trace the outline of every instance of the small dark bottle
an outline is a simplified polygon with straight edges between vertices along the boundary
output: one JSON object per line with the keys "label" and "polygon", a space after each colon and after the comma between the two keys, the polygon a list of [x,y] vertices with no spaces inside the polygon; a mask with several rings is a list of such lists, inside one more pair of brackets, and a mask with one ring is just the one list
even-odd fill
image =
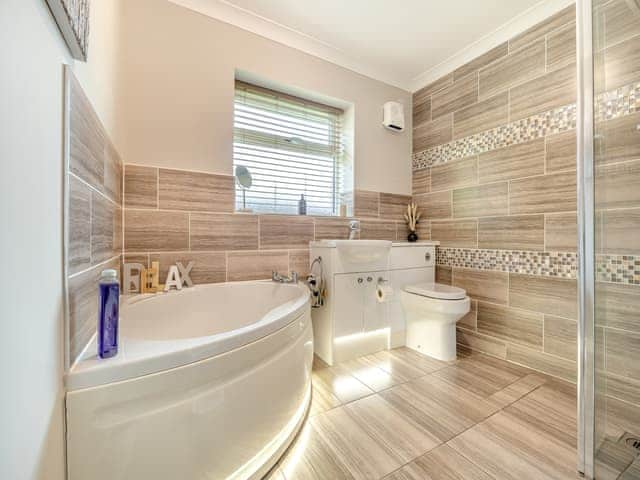
{"label": "small dark bottle", "polygon": [[99,282],[99,313],[97,334],[98,346],[98,355],[102,358],[107,358],[115,356],[118,351],[118,334],[119,312],[119,285],[117,275],[117,271],[113,269],[102,270]]}
{"label": "small dark bottle", "polygon": [[306,215],[307,213],[307,203],[303,193],[298,203],[298,214],[301,215]]}

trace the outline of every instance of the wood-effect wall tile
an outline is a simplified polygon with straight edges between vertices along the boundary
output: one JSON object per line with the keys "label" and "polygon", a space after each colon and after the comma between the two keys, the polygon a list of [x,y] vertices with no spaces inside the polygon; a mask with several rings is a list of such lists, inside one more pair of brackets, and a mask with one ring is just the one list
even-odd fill
{"label": "wood-effect wall tile", "polygon": [[595,321],[598,326],[608,327],[640,333],[640,323],[638,320],[638,312],[640,312],[640,286],[616,283],[596,282],[595,286],[596,290],[596,310]]}
{"label": "wood-effect wall tile", "polygon": [[421,169],[412,171],[412,195],[416,195],[430,192],[431,179],[430,174],[431,171],[430,168],[425,168]]}
{"label": "wood-effect wall tile", "polygon": [[161,168],[158,173],[159,177],[159,208],[174,210],[224,212],[233,212],[235,195],[234,186],[234,177],[229,175],[220,175],[190,171],[165,169]]}
{"label": "wood-effect wall tile", "polygon": [[535,79],[510,89],[510,106],[509,117],[511,121],[529,117],[533,115],[548,111],[554,108],[570,104],[576,102],[576,65],[572,64],[555,70]]}
{"label": "wood-effect wall tile", "polygon": [[287,272],[289,269],[289,259],[288,252],[284,251],[237,251],[237,252],[227,252],[227,281],[240,281],[249,280],[270,279],[273,271],[282,272]]}
{"label": "wood-effect wall tile", "polygon": [[568,65],[576,63],[576,24],[573,22],[562,28],[552,33],[547,38],[547,71],[551,71]]}
{"label": "wood-effect wall tile", "polygon": [[441,219],[450,218],[452,215],[451,192],[447,191],[442,191],[440,192],[428,193],[414,196],[414,200],[422,214],[422,220]]}
{"label": "wood-effect wall tile", "polygon": [[640,36],[636,36],[608,48],[604,52],[604,63],[602,66],[604,72],[606,72],[605,83],[605,89],[609,91],[622,86],[627,85],[640,80]]}
{"label": "wood-effect wall tile", "polygon": [[458,345],[469,348],[476,351],[486,353],[501,358],[506,358],[506,344],[492,337],[487,336],[465,329],[457,327],[456,332],[456,340]]}
{"label": "wood-effect wall tile", "polygon": [[91,103],[84,93],[82,88],[73,74],[67,68],[66,72],[69,76],[70,94],[70,108],[69,127],[70,133],[69,170],[94,188],[103,191],[103,186],[105,170],[104,153],[108,141],[99,119],[92,107]]}
{"label": "wood-effect wall tile", "polygon": [[[606,372],[606,375],[603,375],[606,383],[606,393],[611,396],[632,404],[638,406],[638,413],[640,413],[640,380],[618,375],[612,372]],[[634,478],[628,479],[622,476],[622,480],[631,480]]]}
{"label": "wood-effect wall tile", "polygon": [[509,296],[509,274],[505,272],[482,270],[454,268],[452,285],[465,289],[468,296],[472,297],[477,300],[489,302],[497,304],[507,304]]}
{"label": "wood-effect wall tile", "polygon": [[490,249],[523,250],[544,250],[544,215],[515,215],[513,216],[490,217],[480,218],[478,222],[478,247]]}
{"label": "wood-effect wall tile", "polygon": [[67,256],[68,274],[73,274],[89,267],[91,263],[91,199],[92,191],[88,186],[74,176],[69,176],[69,206],[67,223],[68,233],[68,241]]}
{"label": "wood-effect wall tile", "polygon": [[510,181],[509,202],[510,213],[517,214],[563,212],[575,211],[577,207],[576,178],[576,172],[565,172],[545,175]]}
{"label": "wood-effect wall tile", "polygon": [[380,199],[379,214],[380,218],[398,220],[402,220],[404,214],[407,210],[407,206],[412,200],[411,196],[407,195],[380,192]]}
{"label": "wood-effect wall tile", "polygon": [[122,205],[122,162],[116,150],[111,143],[101,122],[91,103],[70,68],[65,68],[65,76],[69,82],[69,151],[69,171],[71,172],[102,193],[118,205]]}
{"label": "wood-effect wall tile", "polygon": [[476,73],[458,79],[452,84],[433,94],[431,98],[432,117],[435,121],[437,118],[473,104],[477,102],[478,98],[478,81]]}
{"label": "wood-effect wall tile", "polygon": [[315,240],[332,239],[348,239],[349,235],[349,224],[352,219],[351,218],[331,217],[315,217]]}
{"label": "wood-effect wall tile", "polygon": [[363,239],[389,240],[394,241],[397,239],[397,227],[395,221],[373,220],[361,220],[360,225],[360,238]]}
{"label": "wood-effect wall tile", "polygon": [[574,129],[554,135],[550,135],[546,137],[546,152],[545,165],[547,174],[566,170],[576,170],[577,166],[577,155],[576,150],[577,146],[576,133]]}
{"label": "wood-effect wall tile", "polygon": [[509,40],[509,48],[511,52],[525,45],[554,31],[575,20],[576,15],[575,10],[575,5],[571,5],[558,12],[542,22],[537,24]]}
{"label": "wood-effect wall tile", "polygon": [[561,357],[574,362],[577,361],[577,321],[551,315],[544,315],[544,352]]}
{"label": "wood-effect wall tile", "polygon": [[508,360],[549,374],[563,379],[575,383],[577,371],[576,363],[556,356],[547,354],[539,351],[514,344],[508,344],[506,358]]}
{"label": "wood-effect wall tile", "polygon": [[594,40],[596,40],[598,49],[606,48],[615,44],[618,44],[635,36],[640,34],[640,23],[637,18],[637,13],[626,0],[616,0],[608,2],[604,2],[606,5],[600,7],[598,17],[603,19],[604,24],[602,30]]}
{"label": "wood-effect wall tile", "polygon": [[606,371],[612,373],[640,381],[640,333],[635,333],[627,331],[622,331],[610,328],[605,330],[605,339]]}
{"label": "wood-effect wall tile", "polygon": [[307,249],[289,250],[289,266],[290,272],[296,272],[302,278],[306,277],[310,272],[310,252],[308,248]]}
{"label": "wood-effect wall tile", "polygon": [[472,220],[446,221],[431,221],[431,235],[440,242],[440,246],[447,247],[472,248],[477,248],[478,228],[478,221],[474,219]]}
{"label": "wood-effect wall tile", "polygon": [[470,303],[470,308],[469,312],[458,321],[457,325],[468,330],[477,331],[477,324],[478,304],[477,300],[471,298]]}
{"label": "wood-effect wall tile", "polygon": [[436,265],[436,269],[435,276],[436,282],[448,285],[452,285],[452,274],[453,276],[452,267],[446,266]]}
{"label": "wood-effect wall tile", "polygon": [[195,284],[217,283],[226,281],[226,254],[223,252],[167,252],[165,253],[151,253],[149,256],[149,264],[158,260],[160,269],[159,274],[160,283],[164,283],[167,276],[169,267],[177,262],[181,262],[186,268],[190,261],[194,263],[190,273],[190,277]]}
{"label": "wood-effect wall tile", "polygon": [[310,242],[314,240],[314,221],[313,217],[299,216],[269,215],[260,215],[259,222],[260,241],[259,245],[261,249],[287,249],[308,248]]}
{"label": "wood-effect wall tile", "polygon": [[486,99],[498,93],[508,90],[511,86],[516,85],[530,79],[545,73],[545,39],[542,38],[516,51],[512,51],[506,56],[479,71],[479,94],[481,99]]}
{"label": "wood-effect wall tile", "polygon": [[575,252],[577,249],[577,217],[576,213],[560,213],[556,214],[545,214],[545,250],[549,251],[570,252]]}
{"label": "wood-effect wall tile", "polygon": [[158,169],[154,167],[150,167],[133,165],[125,165],[124,172],[124,200],[126,208],[150,208],[154,209],[158,208],[158,193],[157,189],[158,179]]}
{"label": "wood-effect wall tile", "polygon": [[111,143],[107,141],[104,154],[105,158],[104,161],[105,165],[104,172],[103,190],[104,194],[118,205],[122,205],[123,199],[123,193],[122,189],[123,185],[123,164],[118,153]]}
{"label": "wood-effect wall tile", "polygon": [[124,246],[126,251],[130,252],[167,251],[184,251],[189,249],[189,214],[185,212],[172,212],[148,210],[131,210],[127,209],[124,214],[125,224]]}
{"label": "wood-effect wall tile", "polygon": [[492,337],[542,350],[543,340],[543,315],[539,313],[483,302],[478,302],[477,323],[477,328],[478,332]]}
{"label": "wood-effect wall tile", "polygon": [[544,163],[545,159],[545,143],[543,137],[529,142],[514,145],[484,153],[479,155],[479,180],[480,184],[544,174],[545,169]]}
{"label": "wood-effect wall tile", "polygon": [[431,120],[431,96],[418,100],[414,100],[412,112],[413,121],[412,124],[414,128],[422,124]]}
{"label": "wood-effect wall tile", "polygon": [[458,139],[501,125],[506,124],[508,120],[508,113],[509,97],[508,92],[503,92],[491,98],[481,101],[474,105],[458,111],[454,113],[453,124],[453,138]]}
{"label": "wood-effect wall tile", "polygon": [[601,240],[600,242],[596,239],[595,247],[597,252],[608,254],[619,254],[636,255],[640,254],[640,208],[632,208],[634,209],[614,210],[606,210],[601,212]]}
{"label": "wood-effect wall tile", "polygon": [[380,193],[376,191],[355,190],[354,195],[354,216],[359,217],[357,218],[363,217],[378,218],[380,209]]}
{"label": "wood-effect wall tile", "polygon": [[259,232],[258,216],[246,214],[225,214],[191,213],[190,218],[190,240],[191,250],[211,251],[246,250],[256,250],[259,246],[258,232]]}
{"label": "wood-effect wall tile", "polygon": [[450,142],[452,139],[452,114],[444,115],[434,120],[422,124],[417,127],[413,128],[413,152],[418,152],[443,144]]}
{"label": "wood-effect wall tile", "polygon": [[519,274],[509,273],[509,305],[514,307],[573,319],[577,319],[577,287],[576,280],[545,276]]}
{"label": "wood-effect wall tile", "polygon": [[478,160],[477,156],[474,156],[465,158],[453,160],[443,164],[431,167],[431,191],[435,191],[448,190],[465,186],[474,185],[478,183]]}
{"label": "wood-effect wall tile", "polygon": [[640,206],[640,175],[640,161],[636,161],[607,165],[597,166],[595,178],[595,197],[596,209],[634,208]]}
{"label": "wood-effect wall tile", "polygon": [[640,121],[640,112],[596,123],[595,128],[597,147],[595,150],[595,162],[600,165],[638,159],[640,156],[640,131],[636,128]]}
{"label": "wood-effect wall tile", "polygon": [[440,90],[453,83],[453,73],[449,73],[441,77],[437,80],[433,82],[422,88],[413,94],[413,100],[414,104],[420,102],[424,99],[431,96],[434,93]]}
{"label": "wood-effect wall tile", "polygon": [[116,221],[116,215],[121,215],[121,209],[102,195],[93,191],[91,203],[91,259],[93,265],[103,262],[121,253],[122,252],[116,250],[118,243],[118,237],[123,233],[117,228]]}
{"label": "wood-effect wall tile", "polygon": [[509,202],[509,187],[507,182],[500,182],[453,190],[453,216],[457,218],[508,215]]}
{"label": "wood-effect wall tile", "polygon": [[[432,238],[431,233],[431,226],[429,221],[421,219],[418,223],[415,234],[416,233],[419,239],[425,240],[429,240]],[[405,223],[404,225],[404,231],[399,228],[398,232],[407,232],[401,238],[399,234],[399,240],[406,240],[406,236],[408,233],[408,229]]]}
{"label": "wood-effect wall tile", "polygon": [[455,80],[462,78],[478,70],[507,55],[508,51],[508,42],[504,42],[460,67],[454,70],[453,74]]}

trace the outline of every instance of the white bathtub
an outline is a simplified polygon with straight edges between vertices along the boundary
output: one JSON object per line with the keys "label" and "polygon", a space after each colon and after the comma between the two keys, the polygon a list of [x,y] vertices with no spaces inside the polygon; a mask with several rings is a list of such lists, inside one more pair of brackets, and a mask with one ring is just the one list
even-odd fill
{"label": "white bathtub", "polygon": [[204,285],[165,294],[133,297],[122,304],[119,355],[102,361],[95,356],[95,345],[91,345],[67,376],[67,455],[70,480],[108,480],[260,478],[274,464],[293,438],[304,418],[309,401],[313,345],[308,291],[304,285],[284,285],[260,281]]}

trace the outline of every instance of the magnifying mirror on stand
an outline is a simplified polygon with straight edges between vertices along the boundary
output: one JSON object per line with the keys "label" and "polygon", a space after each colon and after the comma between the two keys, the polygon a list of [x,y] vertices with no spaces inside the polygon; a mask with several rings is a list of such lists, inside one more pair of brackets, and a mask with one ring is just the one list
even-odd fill
{"label": "magnifying mirror on stand", "polygon": [[242,208],[238,211],[245,212],[250,212],[253,210],[246,208],[246,190],[252,187],[252,177],[250,172],[247,167],[238,165],[240,166],[236,166],[235,173],[236,182],[239,184],[242,189]]}

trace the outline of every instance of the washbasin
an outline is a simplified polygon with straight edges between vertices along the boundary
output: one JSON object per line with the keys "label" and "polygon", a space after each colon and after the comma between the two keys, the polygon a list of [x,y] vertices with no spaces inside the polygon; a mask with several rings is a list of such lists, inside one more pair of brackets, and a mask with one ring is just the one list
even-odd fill
{"label": "washbasin", "polygon": [[386,256],[388,256],[392,245],[392,241],[382,240],[340,240],[325,240],[321,242],[327,246],[335,247],[338,253],[343,260],[353,264],[361,264],[374,262]]}

